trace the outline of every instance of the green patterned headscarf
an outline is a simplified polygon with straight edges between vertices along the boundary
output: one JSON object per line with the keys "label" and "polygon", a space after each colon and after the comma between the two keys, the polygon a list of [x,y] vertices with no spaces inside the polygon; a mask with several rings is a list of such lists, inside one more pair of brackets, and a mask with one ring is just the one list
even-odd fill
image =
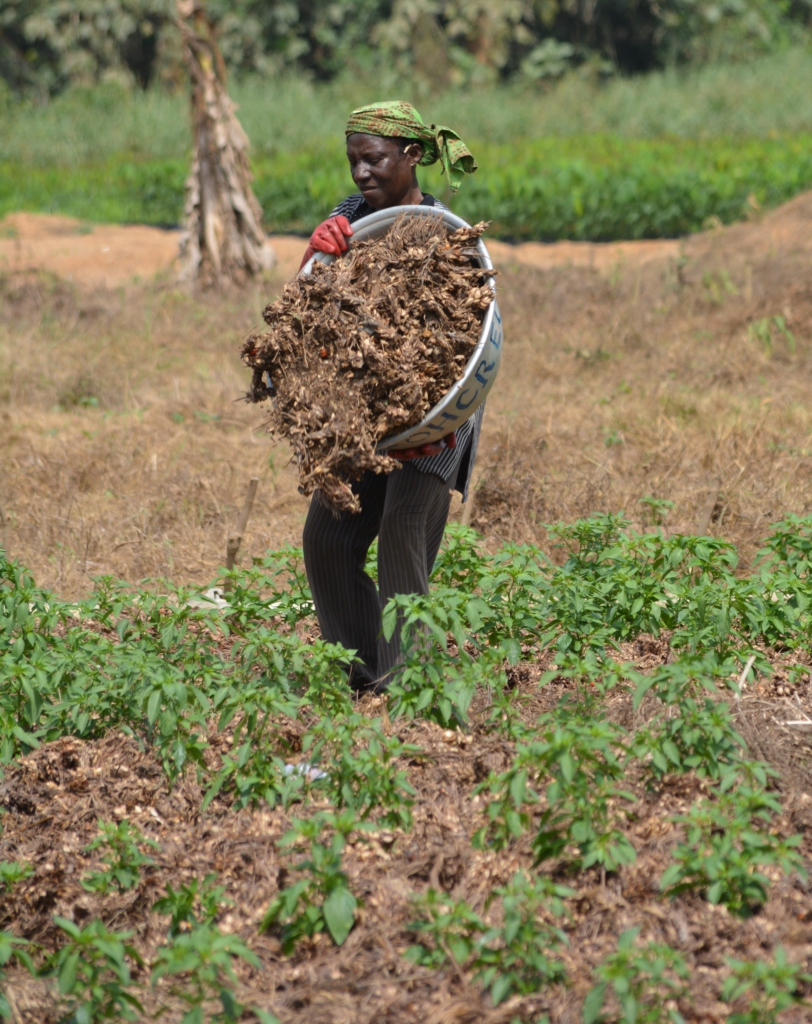
{"label": "green patterned headscarf", "polygon": [[447,174],[452,191],[457,192],[465,173],[473,173],[477,168],[477,162],[455,131],[443,126],[425,123],[416,109],[406,101],[388,101],[367,106],[354,110],[348,121],[345,134],[361,133],[384,137],[414,139],[423,142],[423,154],[420,165],[431,165],[440,159],[443,171]]}

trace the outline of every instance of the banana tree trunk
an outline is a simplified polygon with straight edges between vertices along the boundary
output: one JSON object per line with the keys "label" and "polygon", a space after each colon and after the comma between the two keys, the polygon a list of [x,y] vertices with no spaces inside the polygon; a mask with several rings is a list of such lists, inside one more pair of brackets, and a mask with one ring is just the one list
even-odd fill
{"label": "banana tree trunk", "polygon": [[247,157],[248,139],[234,113],[235,107],[227,94],[225,66],[214,36],[214,31],[200,0],[179,0],[178,21],[191,80],[191,99],[194,136],[193,162],[185,188],[185,228],[180,245],[181,278],[208,287],[241,282],[273,266],[276,258],[262,229],[262,210],[250,186],[252,177]]}

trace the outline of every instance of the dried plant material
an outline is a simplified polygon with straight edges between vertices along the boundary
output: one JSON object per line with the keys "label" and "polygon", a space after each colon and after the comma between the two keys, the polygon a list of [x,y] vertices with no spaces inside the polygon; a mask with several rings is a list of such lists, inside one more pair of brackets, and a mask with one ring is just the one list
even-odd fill
{"label": "dried plant material", "polygon": [[181,278],[208,287],[232,281],[239,283],[274,266],[275,255],[262,229],[262,210],[251,188],[251,175],[247,157],[248,139],[235,114],[235,108],[227,93],[225,64],[216,41],[212,23],[199,0],[182,0],[177,6],[177,22],[190,75],[194,142],[192,167],[185,186],[184,232],[180,244]]}
{"label": "dried plant material", "polygon": [[[249,401],[274,398],[268,424],[270,431],[291,441],[299,467],[300,493],[311,494],[317,487],[334,511],[360,511],[360,505],[348,482],[368,470],[387,473],[401,465],[394,457],[375,451],[379,440],[418,424],[461,376],[480,336],[484,314],[493,299],[492,271],[478,266],[476,244],[486,224],[449,231],[441,218],[403,214],[383,238],[355,243],[344,257],[329,265],[314,263],[313,273],[288,282],[281,298],[264,309],[264,318],[271,330],[252,332],[242,348],[243,361],[254,371]],[[271,377],[272,389],[263,381],[266,373]]]}

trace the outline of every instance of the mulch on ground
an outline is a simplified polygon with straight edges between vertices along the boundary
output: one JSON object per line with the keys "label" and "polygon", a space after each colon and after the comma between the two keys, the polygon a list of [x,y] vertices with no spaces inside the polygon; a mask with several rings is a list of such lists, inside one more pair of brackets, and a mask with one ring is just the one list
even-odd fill
{"label": "mulch on ground", "polygon": [[[658,884],[680,832],[669,818],[686,810],[708,785],[693,774],[667,776],[659,788],[647,790],[636,777],[623,782],[637,797],[625,829],[637,851],[637,862],[604,876],[597,867],[572,876],[563,864],[548,860],[541,869],[577,891],[563,926],[570,944],[561,951],[569,980],[530,996],[510,998],[499,1007],[456,965],[434,971],[412,965],[402,954],[416,939],[407,926],[416,918],[410,897],[433,888],[469,902],[479,914],[493,888],[508,883],[518,868],[533,869],[528,835],[503,851],[472,849],[471,835],[484,824],[484,798],[471,795],[476,783],[511,764],[512,744],[481,726],[488,711],[488,694],[479,693],[471,710],[469,733],[445,730],[431,723],[395,721],[391,727],[403,740],[420,745],[424,755],[404,764],[416,793],[413,830],[375,832],[348,846],[343,861],[353,891],[362,902],[356,925],[342,948],[324,934],[301,942],[292,956],[283,957],[277,936],[258,934],[258,923],[280,887],[288,884],[296,854],[276,848],[291,819],[323,805],[235,812],[218,798],[201,814],[201,790],[190,775],[170,790],[154,755],[129,737],[115,734],[91,743],[64,737],[7,766],[0,791],[3,820],[0,860],[20,860],[33,866],[34,875],[14,886],[1,905],[0,926],[51,950],[59,942],[55,913],[82,924],[97,916],[114,930],[133,929],[133,942],[148,962],[166,935],[167,920],[151,910],[167,883],[175,886],[215,871],[233,903],[217,920],[221,930],[239,933],[261,958],[261,970],[238,965],[240,1001],[273,1011],[284,1024],[384,1024],[536,1021],[548,1014],[552,1024],[580,1023],[583,998],[594,982],[591,969],[616,948],[618,936],[629,927],[640,927],[640,939],[665,943],[683,953],[691,969],[690,998],[679,1004],[687,1022],[722,1022],[731,1009],[718,1001],[728,957],[764,961],[782,944],[792,962],[812,963],[812,901],[809,882],[775,872],[768,902],[748,920],[690,894],[670,901],[660,897]],[[104,897],[84,891],[79,878],[97,863],[83,850],[96,834],[98,820],[128,819],[160,844],[136,889]],[[799,769],[779,779],[786,811],[777,828],[784,834],[805,833],[812,824],[812,798],[799,788],[805,755],[784,726],[788,697],[774,692],[774,688],[743,697],[739,724],[764,739],[773,728],[775,749],[793,748],[787,760]],[[518,666],[510,678],[526,719],[533,721],[553,706],[573,683],[562,679],[538,689],[542,663]],[[48,988],[12,968],[6,980],[20,1024],[48,1024],[59,1019]],[[667,642],[644,636],[620,653],[646,669],[668,658]],[[629,727],[634,719],[630,695],[615,693],[606,702],[606,716]],[[792,695],[792,706],[812,711],[809,689],[803,684]],[[358,710],[371,715],[382,714],[380,697],[363,697]],[[142,971],[145,1006],[153,1012],[159,1003]],[[812,844],[805,834],[801,853],[812,865]],[[800,1009],[785,1020],[808,1020]]]}

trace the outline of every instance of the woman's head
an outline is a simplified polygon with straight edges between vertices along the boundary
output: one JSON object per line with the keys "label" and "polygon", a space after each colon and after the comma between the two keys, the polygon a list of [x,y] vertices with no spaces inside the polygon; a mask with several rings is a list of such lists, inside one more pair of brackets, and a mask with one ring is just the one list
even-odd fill
{"label": "woman's head", "polygon": [[360,108],[352,112],[346,126],[347,152],[354,179],[370,206],[376,209],[398,204],[417,189],[416,165],[429,165],[439,160],[453,190],[457,190],[464,173],[473,173],[477,167],[473,156],[455,132],[446,127],[425,123],[415,108],[405,101],[389,101]]}
{"label": "woman's head", "polygon": [[369,205],[376,210],[407,203],[418,190],[416,167],[423,156],[423,144],[418,140],[381,136],[359,132],[353,132],[347,136],[347,154],[353,179]]}

